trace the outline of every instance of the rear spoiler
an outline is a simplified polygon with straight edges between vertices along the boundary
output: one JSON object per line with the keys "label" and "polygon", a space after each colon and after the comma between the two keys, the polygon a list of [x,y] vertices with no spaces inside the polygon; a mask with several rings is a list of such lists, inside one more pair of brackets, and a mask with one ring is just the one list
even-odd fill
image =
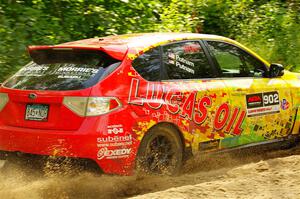
{"label": "rear spoiler", "polygon": [[47,46],[28,46],[28,48],[27,49],[29,54],[32,58],[32,52],[42,50],[52,49],[57,50],[69,50],[78,49],[83,50],[100,51],[104,52],[109,55],[115,59],[119,60],[123,60],[125,56],[127,53],[128,49],[126,45],[109,45],[101,47],[97,46],[73,46],[65,45],[67,46],[61,45],[51,45]]}

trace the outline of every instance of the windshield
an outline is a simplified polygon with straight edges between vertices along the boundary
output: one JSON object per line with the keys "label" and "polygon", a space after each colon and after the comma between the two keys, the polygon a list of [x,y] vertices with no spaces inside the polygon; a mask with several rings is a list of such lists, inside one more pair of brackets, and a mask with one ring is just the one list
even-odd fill
{"label": "windshield", "polygon": [[94,85],[109,74],[120,65],[120,61],[112,58],[108,55],[102,52],[75,50],[54,50],[41,50],[34,52],[31,54],[33,61],[29,63],[4,83],[4,86],[9,88],[25,90],[78,90],[90,87]]}

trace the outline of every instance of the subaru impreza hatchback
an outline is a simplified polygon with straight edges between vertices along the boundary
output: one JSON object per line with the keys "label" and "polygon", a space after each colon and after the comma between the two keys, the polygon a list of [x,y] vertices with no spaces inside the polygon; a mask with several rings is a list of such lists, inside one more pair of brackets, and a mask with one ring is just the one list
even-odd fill
{"label": "subaru impreza hatchback", "polygon": [[268,63],[253,52],[237,42],[220,36],[184,33],[153,33],[149,34],[133,34],[90,39],[50,46],[30,46],[28,50],[32,60],[13,76],[3,83],[0,89],[0,150],[4,153],[19,153],[87,159],[96,162],[105,173],[129,175],[137,168],[152,173],[174,174],[179,172],[185,155],[206,152],[284,141],[298,136],[300,121],[300,74],[284,71],[281,65]]}

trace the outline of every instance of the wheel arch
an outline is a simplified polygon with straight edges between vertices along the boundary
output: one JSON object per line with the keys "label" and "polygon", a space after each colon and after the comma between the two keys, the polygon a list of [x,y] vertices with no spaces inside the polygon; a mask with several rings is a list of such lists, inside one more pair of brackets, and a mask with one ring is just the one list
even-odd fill
{"label": "wheel arch", "polygon": [[300,107],[299,107],[296,109],[294,122],[292,128],[292,134],[297,134],[299,137],[300,133]]}
{"label": "wheel arch", "polygon": [[188,159],[188,158],[192,156],[192,150],[191,148],[186,146],[185,139],[183,133],[177,125],[173,123],[169,122],[160,122],[154,125],[150,128],[147,131],[143,137],[141,141],[142,142],[146,134],[150,132],[153,128],[157,128],[159,126],[163,126],[171,128],[177,133],[180,138],[183,149],[183,159],[184,161]]}

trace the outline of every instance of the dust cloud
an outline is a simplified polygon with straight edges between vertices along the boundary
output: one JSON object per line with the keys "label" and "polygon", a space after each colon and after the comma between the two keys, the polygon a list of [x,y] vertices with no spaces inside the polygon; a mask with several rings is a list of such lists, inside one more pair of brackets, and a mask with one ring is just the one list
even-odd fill
{"label": "dust cloud", "polygon": [[[131,199],[153,199],[176,198],[184,199],[213,198],[211,199],[220,198],[266,198],[274,199],[291,198],[300,198],[300,155],[293,155],[293,156],[281,158],[277,158],[265,161],[261,161],[257,163],[252,163],[248,164],[228,170],[224,175],[216,176],[213,180],[191,185],[187,185],[175,188],[171,188],[167,190],[159,192],[146,194],[142,196],[134,197]],[[195,177],[197,177],[196,173]]]}
{"label": "dust cloud", "polygon": [[45,164],[41,170],[34,167],[35,162],[29,162],[29,165],[25,165],[21,162],[15,161],[11,161],[5,164],[0,170],[0,199],[19,199],[23,198],[36,199],[70,199],[93,198],[97,199],[124,198],[130,198],[130,197],[143,199],[158,198],[259,198],[299,198],[300,194],[300,146],[291,149],[267,151],[254,151],[250,150],[236,153],[232,153],[208,155],[199,155],[187,162],[183,169],[183,174],[175,177],[147,176],[117,176],[101,175],[97,173],[73,168],[70,164],[61,165],[53,164]]}

